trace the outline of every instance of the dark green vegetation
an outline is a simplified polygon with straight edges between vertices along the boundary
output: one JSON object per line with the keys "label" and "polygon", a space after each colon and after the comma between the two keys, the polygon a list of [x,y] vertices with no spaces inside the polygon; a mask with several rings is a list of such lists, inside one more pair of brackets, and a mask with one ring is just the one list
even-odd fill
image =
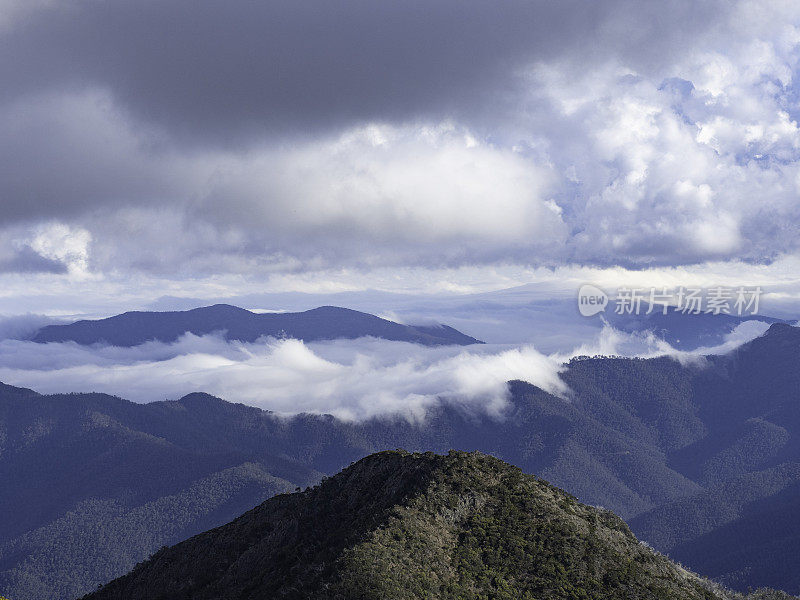
{"label": "dark green vegetation", "polygon": [[[509,405],[503,418],[495,419],[446,404],[432,411],[425,423],[416,425],[399,418],[348,424],[330,417],[305,415],[283,420],[263,411],[195,393],[178,401],[139,405],[100,394],[45,396],[7,386],[0,388],[0,546],[0,591],[15,600],[66,599],[124,573],[158,548],[222,523],[280,490],[309,485],[372,452],[401,447],[419,451],[478,450],[495,455],[570,491],[584,502],[609,508],[628,520],[639,537],[705,576],[714,577],[737,589],[770,586],[800,594],[800,527],[795,508],[800,500],[800,329],[777,324],[766,334],[729,355],[683,366],[674,360],[589,359],[572,361],[562,375],[572,391],[568,399],[557,398],[529,384],[512,381]],[[181,517],[174,507],[206,486],[222,508]],[[238,482],[222,485],[226,472]]]}
{"label": "dark green vegetation", "polygon": [[[162,545],[174,543],[207,528],[224,523],[252,507],[255,502],[295,487],[280,475],[297,482],[317,480],[318,474],[280,459],[249,462],[242,455],[222,450],[190,451],[141,430],[125,426],[123,414],[129,403],[100,396],[69,396],[41,398],[14,394],[21,405],[11,406],[7,395],[0,407],[0,570],[0,590],[13,599],[73,598],[114,577]],[[35,410],[28,412],[19,408],[34,399]]]}
{"label": "dark green vegetation", "polygon": [[624,522],[610,512],[580,504],[574,497],[497,459],[476,453],[452,452],[447,456],[385,452],[369,456],[313,489],[272,498],[231,523],[161,551],[127,575],[89,596],[85,600],[232,599],[291,598],[387,600],[416,598],[521,600],[546,599],[720,599],[732,596],[670,562],[637,541]]}
{"label": "dark green vegetation", "polygon": [[445,345],[466,345],[481,342],[445,325],[433,326],[412,326],[399,324],[370,314],[344,308],[326,306],[298,313],[280,313],[258,314],[234,306],[219,304],[187,311],[165,312],[130,312],[100,320],[85,320],[66,325],[50,325],[39,330],[31,340],[35,342],[74,342],[87,345],[100,343],[125,347],[135,346],[150,341],[173,342],[187,332],[197,335],[223,333],[226,339],[253,342],[262,336],[289,337],[309,341],[343,338],[348,339],[370,336],[389,340],[412,342],[430,346]]}

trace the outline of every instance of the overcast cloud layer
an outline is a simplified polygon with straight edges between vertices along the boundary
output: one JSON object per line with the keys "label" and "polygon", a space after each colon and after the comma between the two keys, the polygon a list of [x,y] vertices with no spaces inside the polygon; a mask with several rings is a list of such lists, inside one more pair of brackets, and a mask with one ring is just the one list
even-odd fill
{"label": "overcast cloud layer", "polygon": [[744,0],[736,2],[553,2],[521,0],[498,4],[474,1],[376,2],[225,2],[82,0],[1,0],[0,13],[0,273],[46,273],[48,282],[142,276],[178,281],[224,275],[254,278],[285,274],[418,268],[435,270],[506,265],[670,266],[741,260],[762,263],[799,253],[800,132],[797,125],[800,6],[794,2]]}

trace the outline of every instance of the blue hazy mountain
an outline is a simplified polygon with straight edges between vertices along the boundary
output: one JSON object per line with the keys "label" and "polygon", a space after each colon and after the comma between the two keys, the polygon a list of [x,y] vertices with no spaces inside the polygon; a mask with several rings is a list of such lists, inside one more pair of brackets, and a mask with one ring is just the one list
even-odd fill
{"label": "blue hazy mountain", "polygon": [[0,592],[12,598],[57,600],[75,597],[124,573],[158,549],[225,522],[277,492],[309,485],[376,451],[399,448],[417,451],[477,450],[497,456],[566,489],[582,501],[611,509],[630,522],[635,534],[703,575],[711,575],[738,589],[763,585],[800,593],[800,539],[795,508],[800,495],[800,329],[777,322],[762,336],[729,353],[685,366],[667,357],[651,359],[599,358],[570,361],[561,375],[572,391],[566,401],[524,382],[511,382],[508,406],[500,419],[469,412],[454,403],[440,404],[422,423],[387,417],[349,423],[330,416],[302,414],[289,419],[199,393],[174,401],[137,404],[102,394],[44,395],[0,385]]}
{"label": "blue hazy mountain", "polygon": [[368,336],[397,341],[411,342],[430,346],[443,345],[467,345],[481,342],[445,325],[419,326],[404,325],[366,313],[339,307],[325,306],[298,313],[255,313],[231,305],[219,304],[185,311],[161,312],[129,312],[99,320],[84,320],[65,325],[50,325],[42,328],[32,337],[32,341],[41,343],[71,341],[86,345],[99,343],[125,347],[135,346],[153,340],[168,343],[173,342],[186,333],[197,335],[223,333],[226,339],[253,342],[263,336],[286,336],[307,341],[338,339],[351,339]]}
{"label": "blue hazy mountain", "polygon": [[766,324],[781,323],[789,323],[787,320],[759,315],[746,315],[740,316],[727,314],[683,313],[670,306],[665,314],[660,307],[647,314],[648,305],[644,304],[639,314],[616,314],[612,309],[602,315],[613,328],[630,333],[641,332],[651,332],[657,337],[664,340],[678,350],[691,350],[716,346],[724,342],[725,336],[732,332],[738,325],[750,321],[758,321]]}

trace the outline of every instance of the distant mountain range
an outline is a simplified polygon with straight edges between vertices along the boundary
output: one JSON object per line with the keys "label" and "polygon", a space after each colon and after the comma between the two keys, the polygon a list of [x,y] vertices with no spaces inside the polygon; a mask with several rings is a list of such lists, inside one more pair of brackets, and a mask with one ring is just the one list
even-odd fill
{"label": "distant mountain range", "polygon": [[185,311],[165,312],[128,312],[101,320],[84,320],[69,324],[44,326],[31,337],[32,341],[40,343],[69,341],[84,345],[103,344],[125,347],[135,346],[150,341],[173,342],[186,333],[197,335],[220,333],[228,340],[251,342],[265,336],[297,338],[306,342],[335,339],[352,339],[369,336],[395,341],[411,342],[429,346],[448,345],[468,345],[482,342],[445,325],[415,326],[401,324],[366,313],[339,307],[325,306],[298,313],[255,313],[231,305],[219,304]]}
{"label": "distant mountain range", "polygon": [[[101,344],[130,347],[150,341],[173,342],[186,333],[201,335],[219,333],[229,340],[252,342],[264,336],[297,338],[308,342],[335,339],[352,339],[368,336],[390,340],[416,343],[428,346],[449,345],[466,345],[484,342],[445,325],[404,325],[363,312],[334,306],[324,306],[301,312],[271,313],[255,313],[226,303],[182,311],[134,311],[98,320],[83,320],[63,325],[48,325],[35,332],[29,339],[39,343],[72,341],[83,345]],[[738,325],[752,320],[768,324],[790,322],[786,320],[761,315],[685,314],[671,308],[665,315],[658,309],[649,314],[645,305],[639,314],[617,314],[611,310],[590,319],[579,317],[570,303],[570,314],[575,311],[575,318],[586,325],[603,319],[618,330],[630,333],[650,332],[679,350],[691,350],[719,345]],[[533,314],[510,315],[507,308],[502,317],[511,320],[525,318],[539,324],[547,311],[554,311],[553,320],[564,320],[564,307],[539,306]],[[526,342],[538,343],[537,331],[531,331]],[[531,326],[518,323],[520,330]]]}
{"label": "distant mountain range", "polygon": [[721,313],[717,314],[705,313],[684,313],[670,306],[665,314],[661,307],[648,313],[649,305],[644,304],[639,314],[617,314],[612,310],[603,314],[603,318],[616,329],[630,333],[649,331],[675,348],[681,350],[692,350],[704,347],[712,347],[722,343],[726,335],[732,332],[737,326],[749,321],[757,321],[767,324],[782,323],[789,324],[788,320],[759,315],[746,315],[740,316]]}
{"label": "distant mountain range", "polygon": [[[611,600],[642,599],[729,600],[740,597],[690,573],[638,542],[623,521],[608,511],[580,504],[574,497],[493,457],[451,451],[448,456],[386,452],[366,457],[315,488],[274,497],[230,523],[159,552],[129,574],[86,596],[84,600],[141,600],[189,598],[193,600],[318,599],[404,600],[412,597],[455,600],[490,598],[500,600],[605,598]],[[785,594],[763,590],[749,597],[760,600],[786,598]]]}
{"label": "distant mountain range", "polygon": [[0,386],[0,592],[14,600],[71,599],[123,574],[158,549],[225,522],[276,493],[309,485],[374,451],[399,448],[418,451],[478,450],[495,455],[570,491],[582,501],[610,508],[627,520],[639,537],[700,573],[739,589],[767,586],[800,593],[800,532],[795,509],[800,497],[800,329],[777,322],[762,336],[727,354],[683,364],[669,358],[648,359],[602,358],[572,360],[561,374],[572,393],[564,400],[524,382],[511,382],[509,404],[501,418],[472,413],[453,402],[432,409],[424,423],[411,423],[398,417],[349,422],[320,414],[286,418],[198,393],[178,400],[140,405],[102,394],[42,395],[19,388]]}

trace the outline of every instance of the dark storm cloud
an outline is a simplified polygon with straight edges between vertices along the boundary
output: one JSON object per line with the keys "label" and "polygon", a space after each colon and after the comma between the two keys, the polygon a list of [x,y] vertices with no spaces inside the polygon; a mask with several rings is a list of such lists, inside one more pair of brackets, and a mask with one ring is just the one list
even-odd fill
{"label": "dark storm cloud", "polygon": [[30,248],[25,247],[18,250],[10,256],[0,258],[0,273],[67,273],[67,267],[64,263],[41,256]]}
{"label": "dark storm cloud", "polygon": [[96,92],[50,92],[43,95],[21,98],[0,107],[0,223],[4,224],[18,221],[72,217],[99,207],[113,207],[125,204],[145,204],[178,197],[177,186],[184,181],[184,171],[173,154],[154,147],[141,132],[142,127],[122,117],[107,96]]}
{"label": "dark storm cloud", "polygon": [[800,114],[793,75],[799,69],[800,11],[795,4],[752,0],[687,2],[509,0],[501,3],[470,0],[223,2],[177,0],[0,0],[0,248],[13,268],[45,268],[12,253],[25,246],[78,277],[110,273],[161,273],[180,279],[212,274],[294,273],[353,268],[454,267],[468,265],[673,265],[735,259],[762,261],[799,250],[800,130],[790,115]]}
{"label": "dark storm cloud", "polygon": [[536,60],[564,56],[578,60],[596,60],[621,51],[635,61],[658,61],[684,43],[688,45],[696,30],[706,28],[712,15],[719,19],[719,3],[601,2],[510,0],[501,4],[475,0],[416,0],[377,3],[373,0],[233,2],[176,0],[146,1],[73,1],[56,3],[19,19],[0,39],[0,98],[7,100],[49,89],[73,90],[91,87],[109,90],[115,100],[142,121],[155,123],[184,138],[228,143],[273,132],[309,131],[368,120],[402,120],[418,117],[469,119],[495,111],[516,84],[516,70]]}

